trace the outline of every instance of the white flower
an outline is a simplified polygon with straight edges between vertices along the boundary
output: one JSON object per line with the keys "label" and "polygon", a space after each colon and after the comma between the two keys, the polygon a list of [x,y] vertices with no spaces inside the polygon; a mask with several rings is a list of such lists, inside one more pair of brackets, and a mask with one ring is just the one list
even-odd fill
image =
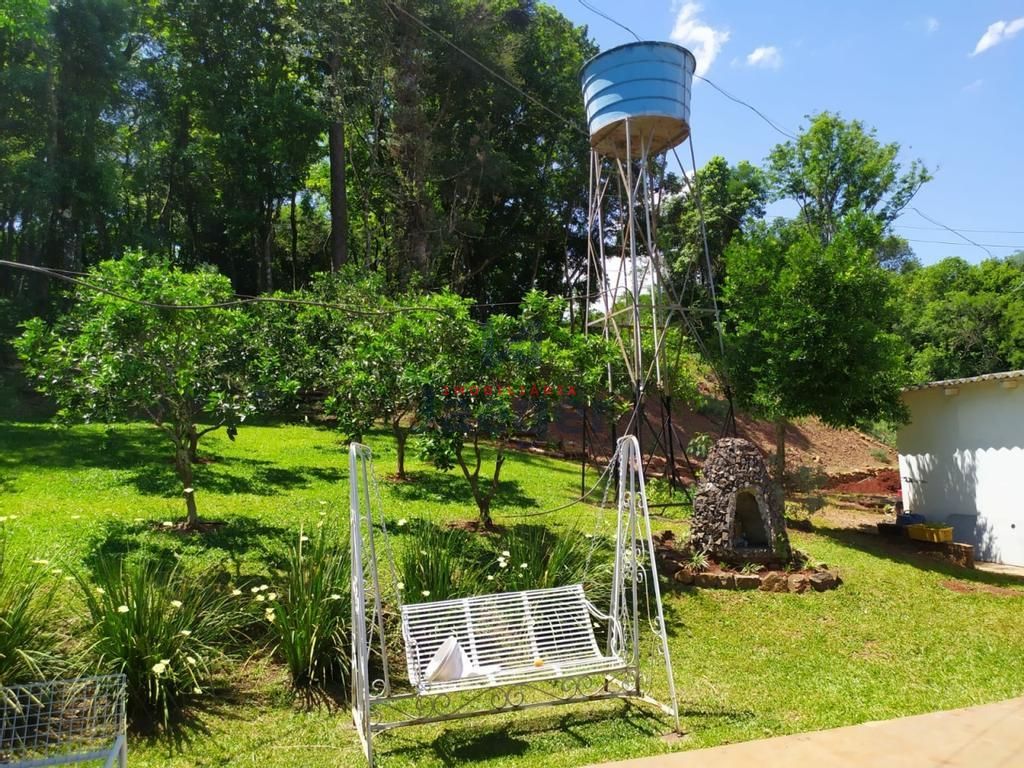
{"label": "white flower", "polygon": [[101,595],[105,594],[105,590],[101,587],[95,587],[95,592],[100,595]]}
{"label": "white flower", "polygon": [[35,559],[31,561],[33,564],[38,565],[44,566],[49,564],[49,561],[45,559]]}
{"label": "white flower", "polygon": [[261,594],[257,594],[255,598],[256,602],[263,602],[266,600],[265,596]]}
{"label": "white flower", "polygon": [[163,521],[161,526],[168,528],[173,527],[174,523],[170,521]]}
{"label": "white flower", "polygon": [[528,568],[528,564],[524,562],[520,565],[520,569],[526,569]]}
{"label": "white flower", "polygon": [[76,520],[81,518],[81,515],[71,515],[69,519]]}
{"label": "white flower", "polygon": [[166,671],[168,664],[168,660],[163,660],[153,665],[152,672],[157,675],[162,675]]}
{"label": "white flower", "polygon": [[308,536],[304,535],[300,535],[299,539],[300,543],[308,542],[310,540]]}
{"label": "white flower", "polygon": [[422,549],[419,552],[420,554],[425,556],[428,554],[426,550]]}
{"label": "white flower", "polygon": [[64,572],[59,568],[53,568],[51,570],[53,574],[58,575]]}
{"label": "white flower", "polygon": [[325,500],[321,500],[319,501],[320,505],[326,505],[329,503]]}
{"label": "white flower", "polygon": [[130,609],[127,605],[121,605],[117,608],[117,612],[123,614],[128,613]]}
{"label": "white flower", "polygon": [[181,608],[183,605],[182,601],[178,600],[171,600],[170,605],[174,608]]}
{"label": "white flower", "polygon": [[396,584],[398,590],[403,590],[404,588],[404,583],[402,582],[397,582],[397,586]]}
{"label": "white flower", "polygon": [[328,599],[333,600],[340,600],[342,596],[336,593],[332,593],[329,597]]}
{"label": "white flower", "polygon": [[179,634],[185,637],[187,637],[191,635],[191,630],[184,629],[179,632]]}
{"label": "white flower", "polygon": [[267,595],[267,599],[270,601],[274,601],[276,600],[278,596],[276,592],[272,592]]}
{"label": "white flower", "polygon": [[183,489],[183,493],[186,494],[190,494],[194,493],[194,489],[192,487],[188,487]]}
{"label": "white flower", "polygon": [[400,527],[404,527],[407,523],[407,519],[405,518],[400,518],[397,522],[397,526]]}
{"label": "white flower", "polygon": [[431,593],[430,592],[429,590],[424,590],[420,593],[425,597],[429,597]]}
{"label": "white flower", "polygon": [[499,567],[505,569],[503,568],[507,568],[508,564],[505,560],[500,560],[499,563]]}
{"label": "white flower", "polygon": [[198,695],[202,694],[202,690],[200,687],[196,686],[193,689],[193,693],[197,695]]}
{"label": "white flower", "polygon": [[196,663],[196,659],[193,656],[189,655],[190,656],[186,656],[186,661],[189,665],[193,665]]}
{"label": "white flower", "polygon": [[251,594],[252,593],[255,594],[259,592],[259,587],[255,587],[255,586],[250,589]]}
{"label": "white flower", "polygon": [[501,552],[501,556],[504,558],[509,558],[511,553],[507,550],[505,550]]}
{"label": "white flower", "polygon": [[5,523],[8,518],[5,516],[0,516],[0,523]]}
{"label": "white flower", "polygon": [[492,575],[488,575],[487,578],[488,581],[492,581],[494,580],[494,576]]}
{"label": "white flower", "polygon": [[268,590],[269,586],[266,584],[261,584],[258,589],[258,591],[263,592]]}
{"label": "white flower", "polygon": [[273,608],[268,608],[265,612],[265,617],[269,622],[273,623],[275,619],[275,613]]}
{"label": "white flower", "polygon": [[241,589],[236,588],[230,593],[234,596],[238,596],[243,594]]}

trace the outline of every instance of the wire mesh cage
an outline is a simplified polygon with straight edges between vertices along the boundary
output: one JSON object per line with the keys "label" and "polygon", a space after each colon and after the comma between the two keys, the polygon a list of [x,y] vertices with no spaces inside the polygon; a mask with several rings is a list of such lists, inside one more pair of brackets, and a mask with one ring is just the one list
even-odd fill
{"label": "wire mesh cage", "polygon": [[116,757],[120,765],[125,765],[125,727],[126,681],[123,675],[100,676],[30,683],[0,688],[0,765],[41,766],[94,759],[107,761],[109,766]]}

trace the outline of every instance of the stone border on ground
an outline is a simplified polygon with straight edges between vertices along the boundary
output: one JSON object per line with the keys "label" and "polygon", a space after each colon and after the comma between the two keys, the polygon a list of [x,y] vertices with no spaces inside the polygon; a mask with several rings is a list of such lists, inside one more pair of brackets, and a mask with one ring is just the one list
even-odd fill
{"label": "stone border on ground", "polygon": [[842,583],[840,576],[834,571],[827,569],[816,569],[810,573],[804,572],[767,571],[762,573],[741,573],[726,571],[708,571],[694,572],[686,567],[682,567],[671,576],[673,581],[683,586],[692,586],[715,589],[756,590],[779,593],[794,593],[823,592],[835,589]]}

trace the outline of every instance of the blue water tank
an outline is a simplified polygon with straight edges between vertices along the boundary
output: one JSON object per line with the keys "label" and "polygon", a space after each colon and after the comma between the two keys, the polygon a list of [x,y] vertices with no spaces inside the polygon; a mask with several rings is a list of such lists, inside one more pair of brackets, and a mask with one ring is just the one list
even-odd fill
{"label": "blue water tank", "polygon": [[645,150],[649,154],[658,154],[684,141],[689,134],[690,96],[696,61],[691,51],[675,44],[663,42],[637,42],[616,47],[598,54],[584,64],[580,76],[589,129],[591,146],[603,154],[619,158],[627,157],[627,123],[629,138],[629,154],[638,158]]}

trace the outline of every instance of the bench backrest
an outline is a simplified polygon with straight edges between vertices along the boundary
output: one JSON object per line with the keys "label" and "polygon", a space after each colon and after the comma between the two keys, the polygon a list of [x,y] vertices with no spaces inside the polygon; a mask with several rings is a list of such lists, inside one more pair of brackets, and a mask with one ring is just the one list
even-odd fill
{"label": "bench backrest", "polygon": [[118,751],[124,749],[125,727],[126,682],[123,674],[31,683],[0,688],[0,764],[11,762],[17,765],[47,765],[81,761],[87,758],[106,760]]}
{"label": "bench backrest", "polygon": [[599,656],[591,614],[581,584],[562,587],[497,594],[402,606],[402,617],[410,682],[418,684],[433,655],[448,637],[455,636],[475,667],[529,667],[539,661],[545,664]]}

